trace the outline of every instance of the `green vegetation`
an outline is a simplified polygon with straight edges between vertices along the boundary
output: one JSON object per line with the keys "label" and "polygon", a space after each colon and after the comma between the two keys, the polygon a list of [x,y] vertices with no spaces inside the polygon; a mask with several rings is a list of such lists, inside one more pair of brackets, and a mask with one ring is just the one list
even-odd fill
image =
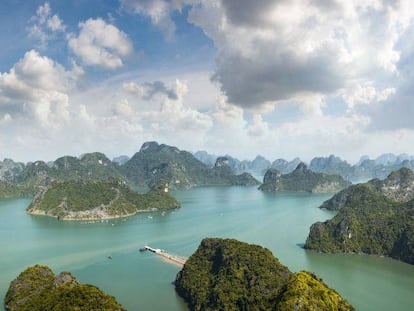
{"label": "green vegetation", "polygon": [[13,198],[18,197],[31,196],[32,195],[32,191],[23,185],[12,183],[13,182],[0,181],[0,198]]}
{"label": "green vegetation", "polygon": [[49,267],[37,265],[27,269],[21,273],[16,279],[12,281],[4,299],[5,303],[5,307],[7,311],[44,311],[48,310],[53,311],[98,311],[102,310],[109,311],[124,311],[125,309],[116,302],[115,298],[106,294],[94,286],[79,284],[75,278],[68,272],[63,272],[56,277]]}
{"label": "green vegetation", "polygon": [[119,172],[117,166],[110,161],[106,156],[100,153],[91,153],[83,155],[80,159],[69,156],[65,156],[58,159],[49,165],[42,161],[37,161],[33,163],[29,163],[20,169],[22,171],[14,172],[11,177],[7,176],[11,174],[9,171],[5,172],[3,177],[7,180],[6,186],[0,184],[0,198],[27,196],[34,196],[38,191],[39,187],[47,186],[53,181],[57,180],[61,181],[78,180],[105,180],[109,178],[125,179]]}
{"label": "green vegetation", "polygon": [[161,181],[152,188],[147,194],[139,194],[130,189],[122,180],[110,179],[105,181],[83,180],[79,180],[60,182],[52,182],[51,185],[40,190],[28,208],[28,213],[58,217],[62,219],[103,219],[120,217],[132,215],[138,212],[162,209],[176,208],[181,205],[175,198],[168,193],[168,183]]}
{"label": "green vegetation", "polygon": [[86,154],[79,158],[68,156],[62,157],[53,162],[47,163],[39,161],[25,165],[21,163],[16,163],[11,160],[0,161],[0,198],[7,198],[25,196],[34,196],[40,188],[49,186],[52,182],[58,181],[106,180],[110,178],[122,180],[134,186],[146,186],[151,187],[161,180],[166,180],[172,189],[186,189],[194,186],[211,185],[256,185],[261,184],[248,173],[235,175],[229,167],[217,167],[211,168],[196,159],[191,153],[166,145],[159,145],[155,142],[148,142],[143,144],[140,151],[123,165],[110,161],[104,154],[96,152]]}
{"label": "green vegetation", "polygon": [[213,238],[203,240],[195,253],[188,259],[183,268],[178,274],[175,282],[177,293],[185,299],[191,310],[281,310],[355,310],[333,290],[328,288],[321,280],[306,272],[292,273],[274,257],[270,251],[262,247],[241,242],[231,239],[221,239]]}
{"label": "green vegetation", "polygon": [[228,166],[210,168],[206,165],[198,160],[190,153],[186,151],[182,151],[177,148],[162,144],[160,145],[155,142],[148,142],[143,144],[139,152],[134,155],[126,164],[120,167],[120,170],[128,180],[138,185],[151,185],[161,179],[168,181],[171,187],[177,189],[186,189],[194,186],[211,185],[257,185],[260,183],[248,173],[236,176]]}
{"label": "green vegetation", "polygon": [[411,195],[403,194],[401,190],[407,179],[403,178],[401,184],[390,183],[398,176],[405,176],[405,169],[401,169],[404,171],[391,174],[389,178],[383,181],[374,180],[367,183],[353,186],[337,194],[330,200],[324,203],[321,207],[340,210],[334,218],[323,223],[319,222],[313,224],[306,242],[305,248],[322,252],[337,253],[343,252],[352,253],[362,253],[386,256],[414,264],[414,199],[404,202],[403,198],[409,199]]}
{"label": "green vegetation", "polygon": [[322,173],[316,173],[308,169],[304,163],[300,163],[294,171],[284,175],[275,169],[269,169],[265,174],[263,183],[259,188],[260,190],[269,192],[278,191],[295,191],[318,192],[335,192],[349,186],[351,182],[345,181],[340,175],[330,175]]}
{"label": "green vegetation", "polygon": [[363,185],[369,188],[373,191],[383,195],[389,199],[396,202],[407,202],[412,199],[414,199],[414,174],[410,169],[402,168],[400,170],[393,172],[384,180],[374,179],[366,183],[352,186],[339,192],[332,198],[323,203],[321,207],[330,210],[340,210],[347,202],[349,196],[354,191],[358,191],[357,188]]}
{"label": "green vegetation", "polygon": [[324,284],[322,280],[315,275],[304,271],[302,271],[292,274],[285,287],[279,303],[277,305],[276,310],[290,311],[305,310],[314,311],[318,310],[331,311],[337,311],[354,310],[338,293]]}

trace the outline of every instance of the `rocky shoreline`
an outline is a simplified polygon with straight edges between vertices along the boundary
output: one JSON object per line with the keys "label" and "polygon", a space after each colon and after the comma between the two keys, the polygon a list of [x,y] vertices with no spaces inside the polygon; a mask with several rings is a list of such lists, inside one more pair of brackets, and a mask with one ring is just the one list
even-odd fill
{"label": "rocky shoreline", "polygon": [[121,215],[108,215],[110,214],[103,215],[103,214],[87,216],[87,214],[90,214],[90,211],[85,211],[74,213],[78,215],[71,215],[59,216],[48,214],[44,211],[36,209],[31,210],[27,210],[26,213],[31,215],[38,216],[43,216],[55,218],[59,220],[72,221],[93,221],[108,220],[124,218],[130,217],[140,213],[144,213],[155,212],[160,211],[160,209],[155,208],[148,210],[138,210],[134,212]]}

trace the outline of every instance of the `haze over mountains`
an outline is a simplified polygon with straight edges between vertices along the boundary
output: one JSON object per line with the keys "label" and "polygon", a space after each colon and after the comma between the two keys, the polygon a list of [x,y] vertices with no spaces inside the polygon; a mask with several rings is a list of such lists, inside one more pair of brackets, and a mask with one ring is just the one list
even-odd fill
{"label": "haze over mountains", "polygon": [[[344,178],[353,182],[365,181],[372,178],[378,178],[382,179],[387,177],[390,173],[404,167],[414,170],[414,156],[404,154],[396,155],[391,153],[387,153],[379,156],[375,159],[371,159],[367,156],[362,156],[358,162],[352,165],[339,157],[332,155],[325,157],[314,157],[309,163],[308,168],[315,172],[340,175]],[[259,155],[253,161],[245,160],[241,161],[228,155],[224,156],[229,160],[229,166],[236,172],[248,172],[255,174],[263,175],[268,168],[274,168],[284,174],[294,171],[302,160],[298,157],[291,160],[281,159],[277,159],[272,162]],[[199,151],[193,154],[198,159],[207,165],[211,166],[214,162],[217,156],[210,154],[205,151]]]}
{"label": "haze over mountains", "polygon": [[30,196],[35,194],[38,187],[48,185],[54,180],[105,180],[109,178],[113,178],[127,182],[134,186],[152,187],[160,180],[166,180],[173,189],[183,189],[205,185],[257,185],[261,183],[248,173],[235,174],[229,166],[227,161],[218,160],[214,167],[210,167],[199,161],[190,152],[178,150],[178,148],[154,142],[146,142],[132,158],[125,162],[125,158],[118,158],[118,162],[109,160],[104,154],[98,152],[85,154],[80,157],[64,156],[52,162],[46,163],[42,161],[30,162],[26,164],[13,162],[15,161],[7,159],[0,163],[0,197],[7,197]]}
{"label": "haze over mountains", "polygon": [[[251,174],[260,178],[264,175],[267,169],[272,168],[277,170],[283,174],[293,172],[301,161],[299,157],[292,160],[277,159],[272,162],[259,155],[253,160],[240,160],[229,155],[217,156],[204,151],[199,151],[192,154],[174,147],[154,142],[145,142],[137,153],[130,158],[124,155],[111,160],[103,154],[98,152],[84,154],[79,157],[63,156],[52,162],[37,161],[25,163],[15,162],[11,159],[0,160],[0,192],[17,193],[21,195],[32,195],[34,186],[47,184],[53,179],[67,180],[78,179],[104,179],[111,177],[128,180],[137,185],[150,187],[160,179],[164,179],[170,182],[172,187],[179,189],[200,185],[256,185],[260,183]],[[316,157],[311,160],[308,166],[311,171],[341,176],[345,179],[354,182],[364,181],[374,178],[383,179],[392,172],[404,167],[414,170],[414,156],[404,154],[398,155],[386,153],[373,160],[363,155],[358,163],[352,165],[338,157],[332,155],[328,157]]]}

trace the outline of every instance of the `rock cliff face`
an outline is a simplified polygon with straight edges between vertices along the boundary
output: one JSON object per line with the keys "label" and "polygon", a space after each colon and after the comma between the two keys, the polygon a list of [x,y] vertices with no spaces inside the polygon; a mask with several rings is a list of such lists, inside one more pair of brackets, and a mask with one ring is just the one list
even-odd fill
{"label": "rock cliff face", "polygon": [[336,192],[350,185],[351,184],[338,175],[329,175],[321,173],[316,173],[308,169],[306,165],[302,162],[301,162],[294,171],[288,174],[282,174],[278,171],[274,169],[269,169],[265,174],[263,183],[259,188],[260,190],[269,192],[282,191],[295,191],[318,192]]}
{"label": "rock cliff face", "polygon": [[69,272],[63,272],[56,276],[49,267],[45,266],[36,265],[25,270],[14,280],[11,283],[5,298],[5,307],[7,311],[33,311],[56,310],[93,310],[122,311],[126,310],[121,305],[116,302],[115,298],[106,294],[93,285],[82,285]]}
{"label": "rock cliff face", "polygon": [[282,159],[278,159],[273,162],[271,166],[271,168],[275,169],[279,171],[283,174],[286,174],[292,172],[302,161],[298,158],[296,158],[291,161],[289,161]]}
{"label": "rock cliff face", "polygon": [[112,162],[118,164],[118,165],[122,165],[126,163],[130,158],[130,157],[125,155],[121,155],[121,156],[116,157],[112,159]]}
{"label": "rock cliff face", "polygon": [[328,287],[318,278],[314,275],[306,272],[293,273],[273,256],[269,250],[256,245],[251,245],[231,239],[204,239],[195,253],[191,256],[177,276],[175,284],[178,294],[185,299],[191,310],[224,310],[294,310],[298,311],[305,310],[355,310],[337,293]]}
{"label": "rock cliff face", "polygon": [[16,176],[22,172],[24,168],[24,164],[22,163],[14,162],[13,160],[9,159],[5,159],[2,161],[0,161],[0,181],[5,181],[12,182],[14,181]]}
{"label": "rock cliff face", "polygon": [[216,160],[214,167],[222,167],[229,166],[229,161],[227,157],[218,157]]}
{"label": "rock cliff face", "polygon": [[413,187],[414,173],[404,168],[399,171],[390,174],[388,178],[382,181],[378,180],[373,180],[367,183],[355,185],[338,193],[331,199],[325,202],[321,207],[340,211],[334,218],[325,222],[318,222],[312,225],[304,248],[323,252],[338,253],[342,252],[349,253],[362,253],[386,256],[414,264],[414,198]]}
{"label": "rock cliff face", "polygon": [[217,157],[216,155],[210,154],[208,152],[204,151],[198,151],[193,154],[196,159],[205,164],[209,167],[213,167],[216,161]]}
{"label": "rock cliff face", "polygon": [[130,216],[135,214],[141,212],[165,209],[177,208],[181,205],[177,200],[168,193],[168,183],[160,181],[147,194],[139,194],[131,190],[123,181],[117,180],[97,181],[86,180],[78,181],[54,182],[47,187],[43,187],[36,195],[31,204],[27,210],[29,214],[57,217],[63,220],[94,220],[116,218]]}

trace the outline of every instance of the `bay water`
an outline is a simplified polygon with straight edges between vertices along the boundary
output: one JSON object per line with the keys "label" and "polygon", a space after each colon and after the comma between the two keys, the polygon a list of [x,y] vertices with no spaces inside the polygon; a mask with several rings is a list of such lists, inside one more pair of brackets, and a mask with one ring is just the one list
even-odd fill
{"label": "bay water", "polygon": [[55,272],[70,271],[83,283],[93,284],[115,297],[128,310],[163,310],[182,311],[187,310],[185,303],[177,296],[172,283],[181,267],[164,261],[153,253],[139,251],[140,246],[147,245],[183,256],[190,256],[204,237],[227,237],[261,245],[270,249],[279,260],[293,271],[305,270],[314,272],[335,289],[359,310],[368,311],[392,310],[411,311],[414,307],[414,266],[390,259],[372,256],[352,255],[330,255],[306,251],[301,247],[305,241],[312,223],[325,220],[335,216],[332,212],[321,210],[317,207],[332,195],[325,194],[291,193],[263,193],[254,187],[202,187],[173,193],[182,203],[182,207],[173,211],[144,213],[129,218],[99,222],[68,222],[46,217],[29,215],[24,212],[31,199],[0,200],[0,296],[4,297],[11,280],[27,267],[36,264],[49,265]]}

